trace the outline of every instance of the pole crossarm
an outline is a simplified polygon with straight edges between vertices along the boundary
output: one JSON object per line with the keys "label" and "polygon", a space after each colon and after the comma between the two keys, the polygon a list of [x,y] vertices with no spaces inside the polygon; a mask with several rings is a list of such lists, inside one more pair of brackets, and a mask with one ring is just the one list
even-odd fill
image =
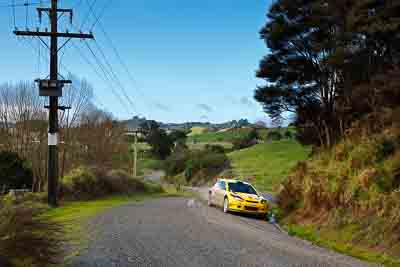
{"label": "pole crossarm", "polygon": [[[50,12],[51,10],[51,8],[46,8],[41,7],[37,8],[37,11],[40,12]],[[62,9],[58,8],[57,11],[58,12],[69,13],[73,13],[73,10],[71,9]]]}
{"label": "pole crossarm", "polygon": [[[72,25],[73,15],[73,10],[71,9],[62,9],[58,8],[56,11],[56,13],[61,13],[57,19],[58,19],[64,15],[62,14],[69,13],[70,17],[70,21]],[[42,19],[42,13],[45,12],[50,16],[50,12],[52,11],[52,8],[46,8],[41,7],[37,8],[39,18],[40,23]]]}
{"label": "pole crossarm", "polygon": [[50,37],[67,38],[86,39],[94,39],[94,35],[91,33],[88,34],[84,33],[77,33],[59,32],[52,33],[52,32],[32,31],[20,31],[16,30],[14,31],[13,31],[15,35],[20,36],[31,36]]}

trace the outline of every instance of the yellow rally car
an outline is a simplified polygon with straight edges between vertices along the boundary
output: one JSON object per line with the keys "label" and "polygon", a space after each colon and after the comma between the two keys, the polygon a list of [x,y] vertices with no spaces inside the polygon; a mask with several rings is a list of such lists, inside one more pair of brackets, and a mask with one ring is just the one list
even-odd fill
{"label": "yellow rally car", "polygon": [[224,212],[226,213],[230,211],[235,212],[239,212],[255,214],[265,216],[268,210],[268,205],[267,201],[259,194],[257,192],[252,185],[246,182],[241,181],[237,180],[225,179],[220,179],[213,187],[209,189],[208,200],[208,205],[222,207]]}

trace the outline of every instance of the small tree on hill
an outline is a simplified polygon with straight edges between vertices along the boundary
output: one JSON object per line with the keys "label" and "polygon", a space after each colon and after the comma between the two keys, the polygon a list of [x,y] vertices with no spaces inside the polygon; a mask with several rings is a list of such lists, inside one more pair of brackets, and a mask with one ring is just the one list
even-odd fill
{"label": "small tree on hill", "polygon": [[284,134],[285,138],[290,139],[292,139],[293,135],[292,136],[292,131],[291,133],[288,129]]}
{"label": "small tree on hill", "polygon": [[141,125],[141,131],[144,133],[146,142],[151,146],[151,153],[156,157],[160,159],[166,159],[171,153],[174,146],[174,140],[169,136],[165,130],[161,129],[158,123],[154,121],[147,121]]}
{"label": "small tree on hill", "polygon": [[267,136],[267,140],[270,141],[278,141],[282,139],[282,134],[280,132],[276,131],[270,131]]}
{"label": "small tree on hill", "polygon": [[247,148],[257,144],[259,136],[259,135],[256,129],[252,129],[248,134],[243,137],[237,138],[233,143],[233,147],[235,150]]}

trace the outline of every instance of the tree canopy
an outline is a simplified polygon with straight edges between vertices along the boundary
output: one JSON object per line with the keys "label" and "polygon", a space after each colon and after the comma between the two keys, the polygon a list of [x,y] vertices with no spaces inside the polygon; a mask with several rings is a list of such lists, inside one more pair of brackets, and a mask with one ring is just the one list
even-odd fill
{"label": "tree canopy", "polygon": [[300,139],[304,139],[304,135],[309,135],[307,139],[318,145],[330,146],[342,137],[345,131],[353,122],[366,114],[376,112],[386,107],[394,108],[400,101],[399,95],[400,26],[400,2],[380,0],[309,0],[278,0],[270,8],[266,25],[260,30],[260,35],[271,52],[262,59],[256,76],[266,81],[265,85],[258,87],[255,92],[255,99],[262,104],[265,111],[274,119],[281,119],[287,111],[296,113],[296,124],[299,130]]}

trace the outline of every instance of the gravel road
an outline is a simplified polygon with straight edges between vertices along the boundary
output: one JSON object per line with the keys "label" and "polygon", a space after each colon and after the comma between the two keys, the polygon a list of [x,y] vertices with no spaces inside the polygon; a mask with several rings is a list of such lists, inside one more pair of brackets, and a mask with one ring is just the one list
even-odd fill
{"label": "gravel road", "polygon": [[148,200],[141,203],[134,203],[115,208],[93,219],[88,227],[92,237],[86,250],[72,260],[72,266],[102,266],[106,267],[119,266],[255,266],[334,266],[340,267],[361,266],[371,266],[358,260],[316,247],[305,241],[288,236],[280,231],[275,227],[264,221],[237,215],[225,214],[216,208],[210,208],[196,200],[184,198],[165,198]]}

